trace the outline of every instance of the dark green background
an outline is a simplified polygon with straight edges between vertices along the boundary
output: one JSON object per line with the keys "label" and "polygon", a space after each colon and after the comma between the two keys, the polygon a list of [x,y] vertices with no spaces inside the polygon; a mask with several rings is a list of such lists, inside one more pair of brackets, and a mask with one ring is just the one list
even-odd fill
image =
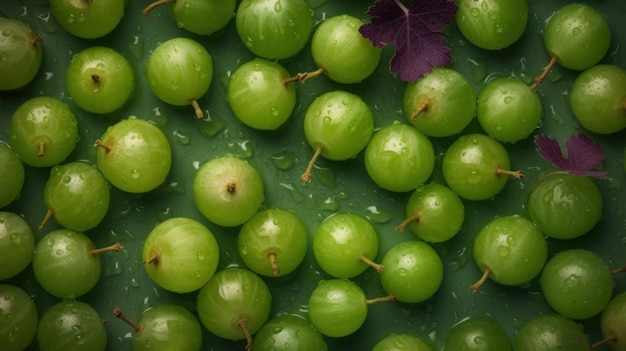
{"label": "dark green background", "polygon": [[[112,201],[108,216],[100,226],[86,233],[101,247],[119,240],[127,247],[121,252],[103,255],[103,276],[92,292],[78,299],[92,304],[107,322],[108,350],[132,350],[131,329],[110,314],[117,304],[133,319],[148,307],[173,301],[194,309],[195,293],[180,295],[164,291],[147,278],[140,257],[144,239],[157,222],[175,216],[192,217],[205,223],[219,240],[221,252],[219,268],[242,265],[235,244],[238,228],[227,229],[216,226],[203,219],[193,204],[191,186],[197,166],[215,157],[234,153],[257,166],[265,182],[266,206],[287,208],[297,214],[306,224],[311,235],[322,220],[335,212],[352,212],[369,218],[377,230],[381,241],[378,262],[389,248],[401,241],[417,239],[409,230],[403,236],[393,229],[404,217],[404,206],[411,193],[397,194],[379,189],[366,175],[361,155],[346,162],[318,161],[311,184],[303,184],[299,178],[313,152],[304,140],[301,122],[307,107],[318,94],[334,89],[344,89],[362,96],[374,113],[376,129],[397,121],[406,122],[401,110],[405,83],[389,74],[388,63],[394,49],[388,46],[374,76],[357,85],[339,85],[322,76],[297,88],[298,100],[296,110],[285,126],[276,132],[261,132],[249,129],[235,119],[224,97],[229,76],[240,64],[254,58],[238,39],[233,20],[221,34],[203,38],[177,28],[168,6],[154,10],[147,20],[139,12],[149,1],[129,0],[123,20],[114,32],[99,40],[83,40],[69,35],[55,21],[45,0],[14,0],[0,3],[0,15],[24,19],[43,35],[44,63],[34,82],[17,92],[0,92],[0,140],[6,140],[7,123],[17,106],[33,96],[50,95],[68,103],[78,119],[81,141],[69,160],[95,161],[94,142],[110,124],[132,115],[155,122],[168,135],[174,151],[173,168],[164,186],[145,195],[129,195],[112,188]],[[507,146],[514,167],[527,173],[522,181],[511,180],[501,194],[490,200],[477,202],[465,201],[466,220],[461,232],[449,242],[434,245],[445,265],[443,285],[432,299],[418,304],[389,303],[371,306],[369,316],[362,328],[349,337],[327,340],[330,350],[366,350],[391,333],[409,333],[425,339],[436,350],[441,349],[449,327],[465,318],[486,315],[496,318],[512,338],[528,320],[542,313],[552,313],[536,281],[525,288],[500,286],[489,280],[475,295],[468,288],[481,276],[471,257],[471,238],[489,221],[497,216],[517,214],[527,217],[526,204],[529,189],[540,175],[555,168],[537,156],[532,138]],[[601,255],[612,268],[626,264],[625,176],[623,166],[625,131],[607,137],[586,132],[575,122],[568,105],[568,90],[577,73],[557,66],[537,91],[543,103],[542,124],[535,132],[548,134],[562,142],[573,133],[586,133],[607,151],[604,167],[610,178],[596,181],[604,196],[604,216],[599,225],[583,237],[568,241],[549,240],[550,255],[567,248],[587,248]],[[169,106],[152,95],[145,82],[144,64],[157,43],[182,35],[200,41],[214,57],[214,78],[210,91],[199,101],[211,119],[196,121],[192,109]],[[471,46],[452,25],[447,32],[455,61],[451,66],[463,73],[478,92],[491,78],[513,75],[529,83],[550,60],[540,36],[545,22],[554,11],[569,1],[529,0],[530,14],[527,30],[519,42],[501,52],[488,52]],[[80,110],[66,94],[65,70],[73,54],[93,45],[114,47],[128,58],[135,70],[137,92],[128,106],[109,116],[97,116]],[[278,279],[264,278],[273,293],[273,315],[287,313],[306,316],[308,296],[319,280],[327,278],[315,263],[310,250],[303,264],[294,274]],[[34,229],[45,213],[42,191],[50,170],[26,167],[26,182],[21,198],[3,210],[19,212]],[[603,62],[623,65],[626,61],[626,1],[585,1],[605,15],[613,32],[612,45]],[[367,21],[366,10],[370,0],[308,0],[314,11],[315,23],[340,13],[349,13]],[[5,282],[21,286],[33,296],[41,312],[57,300],[39,289],[29,267],[24,273]],[[376,273],[370,270],[355,279],[369,298],[385,295]],[[283,63],[291,73],[314,70],[309,48]],[[245,343],[220,340],[205,331],[204,350],[241,350]],[[430,180],[443,182],[439,161],[453,138],[431,138],[436,150],[436,169]],[[593,343],[600,338],[598,316],[582,322]],[[616,276],[616,293],[626,291],[626,277]],[[52,222],[36,238],[59,227]],[[466,131],[481,132],[475,120]]]}

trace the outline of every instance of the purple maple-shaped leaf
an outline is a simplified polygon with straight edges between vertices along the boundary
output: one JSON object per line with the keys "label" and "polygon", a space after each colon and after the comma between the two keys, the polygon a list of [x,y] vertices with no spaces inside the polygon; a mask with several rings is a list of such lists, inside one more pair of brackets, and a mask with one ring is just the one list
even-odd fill
{"label": "purple maple-shaped leaf", "polygon": [[539,135],[535,136],[535,142],[537,146],[537,150],[541,157],[558,167],[571,174],[583,176],[590,176],[598,178],[605,178],[608,176],[607,172],[595,171],[590,171],[590,169],[595,169],[600,167],[605,157],[605,153],[599,144],[593,141],[583,134],[571,135],[565,143],[567,157],[564,156],[558,141],[545,135]]}
{"label": "purple maple-shaped leaf", "polygon": [[399,0],[376,0],[374,4],[368,8],[367,14],[372,17],[371,23],[365,24],[360,27],[360,34],[371,41],[374,45],[381,48],[393,42],[396,52],[390,62],[390,69],[392,73],[405,81],[416,81],[435,67],[440,67],[452,62],[451,50],[444,45],[447,41],[446,37],[441,34],[456,14],[457,7],[454,1],[448,0],[413,0],[409,8],[405,7]]}

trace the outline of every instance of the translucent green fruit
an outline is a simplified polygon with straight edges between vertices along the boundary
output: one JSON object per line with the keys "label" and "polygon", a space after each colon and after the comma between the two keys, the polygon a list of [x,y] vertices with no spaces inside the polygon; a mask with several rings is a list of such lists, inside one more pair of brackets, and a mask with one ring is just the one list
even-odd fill
{"label": "translucent green fruit", "polygon": [[103,37],[115,29],[124,15],[125,0],[109,0],[87,1],[61,0],[50,0],[50,5],[54,16],[59,24],[66,30],[73,35],[82,38],[90,39]]}
{"label": "translucent green fruit", "polygon": [[527,0],[485,0],[481,1],[469,0],[458,1],[458,9],[456,15],[456,22],[461,32],[469,42],[483,49],[496,50],[501,49],[509,46],[518,40],[525,31],[528,19],[529,10]]}
{"label": "translucent green fruit", "polygon": [[571,108],[578,122],[585,128],[596,133],[609,134],[618,132],[626,128],[626,71],[622,68],[614,65],[598,64],[584,71],[578,76],[572,85],[569,96]]}
{"label": "translucent green fruit", "polygon": [[48,308],[43,314],[39,322],[37,333],[37,342],[41,351],[79,351],[83,350],[98,351],[104,351],[107,344],[107,333],[103,321],[94,308],[87,304],[76,300],[65,300]]}
{"label": "translucent green fruit", "polygon": [[586,335],[581,326],[569,319],[559,314],[547,314],[535,318],[524,325],[515,338],[514,347],[514,351],[552,351],[557,350],[580,351],[589,351],[589,342]]}
{"label": "translucent green fruit", "polygon": [[28,294],[23,290],[16,286],[5,284],[0,284],[0,320],[2,320],[2,324],[0,324],[0,341],[3,351],[23,351],[35,338],[38,322],[38,314],[35,304]]}
{"label": "translucent green fruit", "polygon": [[596,64],[606,55],[611,41],[611,31],[604,17],[591,6],[580,3],[571,3],[560,8],[549,20],[544,30],[544,42],[548,52],[556,57],[559,64],[566,68],[577,70],[583,70]]}
{"label": "translucent green fruit", "polygon": [[3,189],[0,193],[0,208],[7,206],[19,197],[21,191],[25,180],[25,172],[23,163],[14,151],[6,144],[0,141],[0,188]]}
{"label": "translucent green fruit", "polygon": [[35,246],[35,237],[31,228],[25,220],[16,214],[9,212],[0,211],[0,280],[8,279],[20,273],[31,263]]}
{"label": "translucent green fruit", "polygon": [[30,83],[38,72],[41,65],[43,55],[41,43],[42,37],[38,37],[27,24],[15,19],[1,17],[0,22],[0,56],[2,59],[0,62],[0,91],[18,89]]}
{"label": "translucent green fruit", "polygon": [[531,219],[543,234],[558,239],[569,239],[578,237],[590,231],[600,220],[602,216],[603,202],[601,192],[590,178],[567,174],[558,173],[551,174],[540,180],[531,191],[527,207]]}

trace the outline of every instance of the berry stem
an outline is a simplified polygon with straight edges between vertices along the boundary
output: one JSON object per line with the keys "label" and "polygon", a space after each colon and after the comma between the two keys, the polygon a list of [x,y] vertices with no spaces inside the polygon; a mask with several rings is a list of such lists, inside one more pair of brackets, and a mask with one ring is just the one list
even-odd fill
{"label": "berry stem", "polygon": [[247,343],[245,349],[247,351],[251,351],[252,349],[253,344],[253,340],[251,335],[248,329],[247,324],[245,320],[240,320],[238,323],[242,330],[245,336]]}
{"label": "berry stem", "polygon": [[273,270],[273,274],[276,278],[279,275],[280,271],[277,261],[277,256],[275,252],[271,252],[268,254],[268,258],[271,266]]}
{"label": "berry stem", "polygon": [[42,157],[45,156],[45,145],[46,147],[45,141],[41,140],[42,141],[39,141],[37,145],[38,147],[38,151],[37,155],[38,157]]}
{"label": "berry stem", "polygon": [[365,301],[367,305],[370,305],[382,302],[391,302],[396,301],[396,299],[393,295],[389,295],[389,296],[380,297],[372,299],[368,299]]}
{"label": "berry stem", "polygon": [[116,242],[116,243],[107,247],[102,248],[98,249],[94,249],[89,251],[91,255],[94,255],[106,252],[113,251],[121,251],[124,247],[120,242]]}
{"label": "berry stem", "polygon": [[605,338],[595,343],[590,346],[590,350],[592,351],[599,347],[612,341],[616,341],[617,340],[617,336],[615,334],[611,334]]}
{"label": "berry stem", "polygon": [[310,79],[317,76],[322,74],[325,70],[324,68],[319,68],[315,71],[311,72],[298,73],[293,77],[288,78],[282,81],[282,84],[286,85],[289,83],[293,82],[297,82],[301,84],[303,84]]}
{"label": "berry stem", "polygon": [[91,77],[94,83],[99,83],[100,79],[100,76],[97,74],[93,74]]}
{"label": "berry stem", "polygon": [[109,153],[111,151],[111,147],[109,146],[99,139],[97,139],[94,144],[94,146],[103,148],[104,149],[106,153]]}
{"label": "berry stem", "polygon": [[363,255],[361,255],[359,259],[363,262],[374,268],[378,273],[382,273],[382,272],[384,268],[383,266],[374,262],[365,256]]}
{"label": "berry stem", "polygon": [[314,166],[315,163],[321,154],[322,150],[323,152],[323,147],[320,145],[318,145],[313,156],[308,165],[305,171],[301,176],[301,180],[308,183],[311,179],[312,174],[312,170]]}
{"label": "berry stem", "polygon": [[158,252],[154,251],[153,250],[148,258],[148,259],[143,261],[144,264],[153,264],[158,265],[160,261],[160,256]]}
{"label": "berry stem", "polygon": [[44,37],[44,35],[42,34],[40,34],[34,37],[34,38],[30,40],[30,44],[33,46],[34,46],[39,42],[43,41]]}
{"label": "berry stem", "polygon": [[412,223],[417,222],[419,222],[421,215],[422,214],[418,211],[411,216],[407,218],[399,225],[395,228],[395,230],[403,234],[404,234],[406,227]]}
{"label": "berry stem", "polygon": [[119,306],[115,306],[113,313],[114,316],[122,320],[128,324],[135,329],[136,332],[140,332],[142,328],[142,327],[135,323],[129,319],[124,315],[123,314],[120,307]]}
{"label": "berry stem", "polygon": [[202,119],[204,118],[204,114],[199,104],[196,99],[192,99],[191,98],[190,103],[194,109],[195,114],[198,119]]}
{"label": "berry stem", "polygon": [[39,226],[38,225],[38,230],[41,231],[53,216],[53,210],[49,208],[48,207],[46,214],[43,219]]}
{"label": "berry stem", "polygon": [[525,176],[524,175],[523,171],[520,170],[516,171],[505,170],[498,168],[497,167],[496,174],[499,175],[507,175],[515,177],[517,179],[521,179]]}
{"label": "berry stem", "polygon": [[483,274],[479,280],[474,284],[470,287],[470,289],[473,293],[477,292],[480,287],[486,282],[488,278],[490,273],[491,273],[491,269],[489,267],[485,267]]}
{"label": "berry stem", "polygon": [[552,55],[551,59],[547,66],[545,67],[543,72],[537,77],[535,78],[535,82],[529,87],[531,91],[535,91],[535,90],[543,81],[546,78],[550,71],[556,63],[558,59],[557,55]]}
{"label": "berry stem", "polygon": [[418,108],[414,110],[411,116],[411,120],[414,121],[416,120],[421,113],[427,111],[429,107],[429,103],[430,102],[426,101],[424,102],[418,106]]}
{"label": "berry stem", "polygon": [[145,18],[147,18],[149,14],[150,11],[159,6],[162,5],[176,2],[176,0],[157,0],[146,7],[142,12],[142,16]]}
{"label": "berry stem", "polygon": [[611,274],[614,275],[624,272],[626,272],[626,265],[622,266],[615,269],[611,270]]}
{"label": "berry stem", "polygon": [[226,185],[227,189],[226,189],[228,193],[233,193],[235,192],[237,187],[236,188],[236,183],[232,182],[230,182]]}

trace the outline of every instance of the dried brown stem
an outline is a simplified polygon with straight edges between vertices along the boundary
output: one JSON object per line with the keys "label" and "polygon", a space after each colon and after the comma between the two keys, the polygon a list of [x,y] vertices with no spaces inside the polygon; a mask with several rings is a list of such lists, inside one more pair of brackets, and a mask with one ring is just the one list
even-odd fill
{"label": "dried brown stem", "polygon": [[363,255],[361,255],[359,259],[363,262],[374,268],[378,273],[382,273],[382,272],[384,269],[385,268],[381,265],[374,262],[365,256]]}
{"label": "dried brown stem", "polygon": [[611,274],[614,275],[624,272],[626,272],[626,265],[622,266],[615,269],[611,270]]}
{"label": "dried brown stem", "polygon": [[142,12],[142,16],[145,18],[147,18],[149,14],[150,11],[157,7],[165,4],[172,3],[176,2],[176,0],[157,0],[146,7]]}
{"label": "dried brown stem", "polygon": [[160,256],[158,252],[154,251],[153,250],[148,258],[148,259],[143,261],[144,264],[153,264],[158,265],[160,261]]}
{"label": "dried brown stem", "polygon": [[233,193],[235,192],[237,187],[236,188],[236,183],[232,182],[230,182],[226,185],[227,189],[226,189],[228,193]]}
{"label": "dried brown stem", "polygon": [[238,324],[241,328],[245,336],[247,343],[245,349],[246,351],[250,351],[252,350],[253,342],[252,336],[249,331],[245,320],[240,320]]}
{"label": "dried brown stem", "polygon": [[44,35],[42,34],[40,34],[34,37],[34,38],[30,40],[30,44],[33,46],[34,46],[39,42],[43,41],[44,39]]}
{"label": "dried brown stem", "polygon": [[487,266],[483,272],[483,274],[479,280],[474,284],[470,287],[470,289],[473,293],[477,292],[480,287],[486,282],[488,278],[490,273],[491,273],[491,269],[488,267]]}
{"label": "dried brown stem", "polygon": [[421,113],[427,111],[429,107],[429,102],[427,101],[419,105],[413,112],[411,116],[411,120],[414,121],[416,120]]}
{"label": "dried brown stem", "polygon": [[120,242],[116,242],[116,243],[107,247],[102,248],[98,249],[94,249],[89,251],[91,255],[101,254],[102,253],[112,251],[121,251],[124,247]]}
{"label": "dried brown stem", "polygon": [[395,228],[395,230],[403,234],[404,234],[406,227],[412,223],[417,222],[419,222],[421,216],[421,212],[417,212],[411,216],[407,218],[399,225]]}
{"label": "dried brown stem", "polygon": [[273,274],[275,277],[279,276],[280,272],[280,269],[277,262],[277,256],[275,252],[271,252],[268,254],[268,258],[271,266],[273,270]]}
{"label": "dried brown stem", "polygon": [[195,114],[195,115],[198,119],[202,119],[204,118],[204,114],[197,100],[196,99],[192,99],[191,98],[190,103],[194,110]]}
{"label": "dried brown stem", "polygon": [[371,299],[366,300],[366,304],[369,305],[382,302],[391,302],[396,301],[396,299],[393,295],[389,295],[389,296],[382,297]]}
{"label": "dried brown stem", "polygon": [[103,148],[105,151],[107,153],[111,151],[111,147],[109,146],[99,139],[97,139],[94,144],[94,146]]}
{"label": "dried brown stem", "polygon": [[595,343],[590,346],[590,350],[592,351],[603,345],[613,341],[615,341],[617,340],[617,336],[615,334],[611,334],[605,338]]}
{"label": "dried brown stem", "polygon": [[521,179],[525,176],[524,175],[523,171],[520,170],[516,171],[504,170],[499,168],[496,170],[496,174],[499,175],[508,175],[516,178],[517,179]]}
{"label": "dried brown stem", "polygon": [[53,216],[53,210],[49,208],[48,207],[46,214],[43,219],[39,226],[38,225],[38,230],[41,231]]}
{"label": "dried brown stem", "polygon": [[305,171],[301,176],[301,180],[308,183],[311,179],[312,173],[313,168],[315,163],[320,156],[322,151],[323,151],[323,147],[320,145],[318,145],[313,156],[308,165]]}
{"label": "dried brown stem", "polygon": [[558,59],[559,58],[555,55],[554,54],[551,58],[550,62],[548,64],[544,69],[544,70],[539,76],[535,78],[535,82],[529,87],[531,91],[534,91],[543,81],[546,78],[550,71],[556,63]]}
{"label": "dried brown stem", "polygon": [[325,68],[318,68],[316,71],[310,72],[299,73],[292,77],[286,79],[281,82],[282,84],[286,85],[289,83],[293,82],[297,82],[301,84],[303,84],[307,81],[312,78],[320,75],[325,72]]}
{"label": "dried brown stem", "polygon": [[128,324],[135,329],[136,332],[140,332],[142,328],[142,327],[132,321],[122,314],[121,308],[119,306],[115,306],[113,313],[114,316],[122,320]]}
{"label": "dried brown stem", "polygon": [[46,145],[44,141],[42,140],[40,141],[39,141],[37,145],[38,149],[37,157],[41,157],[45,156],[45,147]]}

